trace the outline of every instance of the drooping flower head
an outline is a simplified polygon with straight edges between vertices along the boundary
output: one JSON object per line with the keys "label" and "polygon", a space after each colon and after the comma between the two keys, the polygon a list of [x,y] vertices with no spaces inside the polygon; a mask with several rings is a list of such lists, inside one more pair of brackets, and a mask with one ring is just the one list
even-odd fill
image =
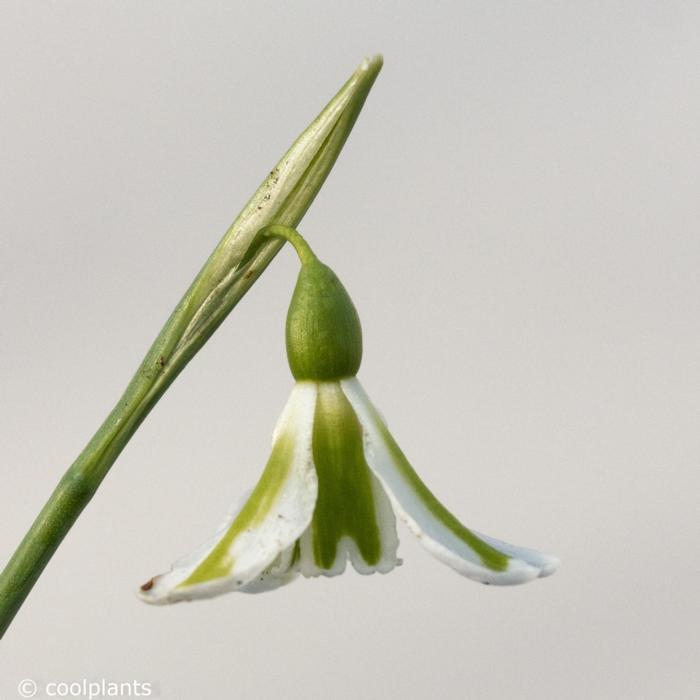
{"label": "drooping flower head", "polygon": [[319,261],[296,230],[272,225],[261,234],[281,236],[293,243],[302,265],[287,316],[286,341],[289,364],[296,383],[275,429],[270,458],[255,488],[241,505],[231,510],[212,538],[190,554],[175,562],[169,572],[150,579],[139,591],[145,602],[161,604],[212,596],[229,591],[257,592],[274,589],[293,580],[297,576],[331,576],[343,573],[349,560],[359,573],[388,572],[399,563],[395,514],[399,516],[431,554],[468,578],[487,584],[516,584],[552,574],[558,566],[557,558],[508,544],[465,527],[437,499],[414,471],[356,377],[362,357],[362,336],[358,314],[346,290],[331,269]]}

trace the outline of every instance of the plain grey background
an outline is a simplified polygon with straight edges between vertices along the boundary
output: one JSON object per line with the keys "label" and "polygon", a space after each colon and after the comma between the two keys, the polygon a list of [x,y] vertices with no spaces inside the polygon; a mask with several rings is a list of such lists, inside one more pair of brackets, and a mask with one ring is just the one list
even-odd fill
{"label": "plain grey background", "polygon": [[363,321],[366,351],[360,377],[423,478],[465,523],[496,536],[558,554],[564,563],[555,577],[510,590],[477,586],[435,561],[402,529],[403,567],[387,576],[304,580],[262,597],[231,596],[158,610],[137,601],[134,588],[209,535],[232,500],[255,482],[267,456],[272,428],[292,386],[283,346],[283,322],[298,264],[285,249],[142,426],[47,569],[0,646],[0,696],[12,699],[20,681],[148,680],[162,698],[384,698],[691,699],[699,694],[698,511],[700,448],[700,136],[700,12],[696,3],[612,2],[138,2],[4,2],[0,8],[0,365],[1,557],[8,557],[57,481],[113,405],[159,328],[220,236],[272,165],[367,53],[382,51],[387,62],[337,166],[300,228],[350,289]]}

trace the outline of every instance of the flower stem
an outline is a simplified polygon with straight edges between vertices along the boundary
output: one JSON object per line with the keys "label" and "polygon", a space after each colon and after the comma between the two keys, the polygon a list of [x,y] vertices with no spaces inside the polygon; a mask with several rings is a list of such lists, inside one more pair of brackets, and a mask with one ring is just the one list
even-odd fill
{"label": "flower stem", "polygon": [[289,242],[294,248],[302,264],[306,264],[318,261],[316,256],[307,242],[294,228],[277,224],[266,227],[260,231],[260,236],[276,237]]}
{"label": "flower stem", "polygon": [[57,548],[90,500],[126,444],[161,396],[265,269],[283,245],[283,241],[257,237],[258,230],[274,223],[297,226],[324,182],[347,138],[382,65],[381,56],[364,61],[314,121],[299,137],[269,174],[228,230],[166,323],[116,406],[60,481],[0,576],[0,634],[1,638]]}

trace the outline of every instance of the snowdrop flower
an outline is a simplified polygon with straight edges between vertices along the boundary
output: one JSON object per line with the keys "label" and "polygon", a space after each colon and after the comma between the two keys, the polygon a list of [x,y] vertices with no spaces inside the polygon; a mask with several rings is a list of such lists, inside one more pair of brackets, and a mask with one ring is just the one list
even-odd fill
{"label": "snowdrop flower", "polygon": [[333,271],[319,261],[297,231],[281,226],[270,226],[262,234],[284,237],[294,245],[302,264],[288,314],[286,330],[287,355],[296,384],[275,428],[271,454],[262,476],[245,502],[231,511],[212,538],[190,554],[175,562],[170,571],[149,580],[139,591],[142,601],[160,604],[213,596],[230,591],[261,592],[289,583],[297,576],[333,576],[344,572],[348,559],[359,573],[388,572],[399,564],[395,514],[401,518],[429,553],[464,576],[485,584],[515,585],[552,574],[558,566],[557,558],[505,543],[467,528],[438,501],[409,463],[357,379],[362,353],[360,321],[351,299]]}

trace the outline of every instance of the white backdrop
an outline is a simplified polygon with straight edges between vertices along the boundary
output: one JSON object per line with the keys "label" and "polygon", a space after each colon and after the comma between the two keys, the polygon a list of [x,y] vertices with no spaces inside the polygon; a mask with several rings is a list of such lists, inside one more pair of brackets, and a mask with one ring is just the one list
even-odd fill
{"label": "white backdrop", "polygon": [[264,175],[366,54],[382,51],[387,61],[342,156],[300,229],[344,281],[363,319],[366,353],[360,377],[423,478],[469,526],[561,556],[562,568],[554,577],[510,590],[478,586],[431,559],[402,529],[403,567],[389,575],[304,581],[263,597],[234,596],[158,610],[137,601],[134,588],[209,535],[230,503],[255,482],[267,456],[272,427],[292,385],[284,354],[283,323],[298,264],[285,249],[148,418],[48,567],[0,646],[0,697],[17,698],[17,683],[95,680],[149,682],[161,698],[384,698],[691,699],[698,694],[698,507],[700,448],[700,197],[700,13],[695,3],[124,2],[4,2],[0,8],[0,464],[0,558],[7,559],[59,478],[113,405],[159,328],[214,245]]}

